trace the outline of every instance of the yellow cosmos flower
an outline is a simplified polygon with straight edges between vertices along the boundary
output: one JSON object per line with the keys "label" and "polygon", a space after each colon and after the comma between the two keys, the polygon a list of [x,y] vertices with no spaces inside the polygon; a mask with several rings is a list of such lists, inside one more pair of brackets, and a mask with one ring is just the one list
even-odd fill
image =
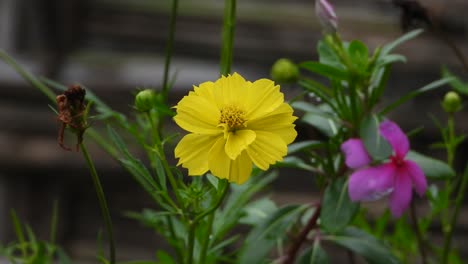
{"label": "yellow cosmos flower", "polygon": [[251,83],[235,72],[233,75],[223,76],[215,82],[205,82],[196,87],[176,105],[177,114],[174,119],[178,126],[191,133],[183,137],[175,149],[175,155],[179,160],[178,165],[188,169],[188,174],[192,176],[202,175],[208,171],[217,177],[241,184],[249,179],[252,169],[252,164],[263,170],[267,170],[270,165],[282,160],[287,153],[287,144],[292,143],[297,135],[293,122],[297,119],[293,114],[293,110],[284,100],[284,96],[272,80],[261,79]]}

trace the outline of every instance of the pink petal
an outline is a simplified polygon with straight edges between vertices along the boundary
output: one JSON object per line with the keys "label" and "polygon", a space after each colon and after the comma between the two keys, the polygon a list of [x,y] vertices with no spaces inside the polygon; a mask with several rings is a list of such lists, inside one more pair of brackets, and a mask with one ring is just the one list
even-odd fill
{"label": "pink petal", "polygon": [[409,143],[408,139],[406,135],[397,124],[391,121],[386,120],[380,124],[379,129],[381,134],[391,145],[397,157],[403,159],[406,155],[409,150]]}
{"label": "pink petal", "polygon": [[422,170],[418,164],[413,161],[409,160],[405,160],[405,164],[412,181],[414,187],[417,193],[421,196],[425,194],[427,187],[427,181],[423,171]]}
{"label": "pink petal", "polygon": [[411,201],[412,195],[412,182],[411,178],[408,173],[404,172],[396,175],[395,180],[394,190],[390,198],[390,209],[392,214],[394,218],[399,218],[408,207]]}
{"label": "pink petal", "polygon": [[351,200],[356,201],[370,201],[378,199],[385,195],[389,193],[393,190],[393,180],[395,172],[394,167],[390,164],[384,164],[377,167],[372,167],[359,170],[353,173],[350,177],[348,185],[348,190]]}
{"label": "pink petal", "polygon": [[341,145],[341,150],[345,156],[345,161],[346,165],[350,168],[356,169],[365,166],[370,163],[371,159],[363,143],[360,139],[353,138],[348,140]]}

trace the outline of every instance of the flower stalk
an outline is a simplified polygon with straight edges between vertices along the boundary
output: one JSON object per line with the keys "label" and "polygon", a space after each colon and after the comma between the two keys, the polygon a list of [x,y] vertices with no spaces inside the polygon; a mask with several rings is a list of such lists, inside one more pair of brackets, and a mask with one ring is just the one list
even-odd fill
{"label": "flower stalk", "polygon": [[167,100],[169,89],[169,74],[171,61],[173,53],[174,45],[175,34],[178,9],[178,0],[173,0],[173,3],[171,11],[171,17],[169,30],[169,34],[166,46],[165,57],[165,61],[163,81],[162,92],[164,99],[165,100]]}
{"label": "flower stalk", "polygon": [[221,66],[220,71],[221,75],[226,75],[230,73],[232,64],[233,54],[234,35],[235,31],[236,17],[236,0],[226,0],[225,3],[224,19],[223,26],[222,41]]}
{"label": "flower stalk", "polygon": [[116,259],[115,248],[115,243],[113,233],[112,221],[108,207],[103,189],[98,175],[93,162],[90,156],[84,143],[82,141],[80,144],[80,149],[81,149],[89,170],[91,174],[96,193],[97,194],[100,207],[109,241],[109,246],[110,264],[114,264]]}

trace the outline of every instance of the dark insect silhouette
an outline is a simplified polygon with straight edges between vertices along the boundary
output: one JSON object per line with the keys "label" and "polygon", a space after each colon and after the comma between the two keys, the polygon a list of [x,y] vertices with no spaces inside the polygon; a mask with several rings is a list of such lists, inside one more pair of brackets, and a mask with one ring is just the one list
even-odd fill
{"label": "dark insect silhouette", "polygon": [[85,115],[86,107],[84,103],[84,100],[86,93],[85,89],[78,85],[72,85],[62,94],[57,96],[56,100],[58,107],[58,119],[61,124],[59,129],[58,136],[58,142],[61,147],[66,150],[72,150],[68,147],[64,145],[64,136],[65,130],[67,126],[71,128],[73,132],[77,135],[77,139],[76,150],[79,151],[79,146],[83,139],[83,133],[88,127],[85,119]]}

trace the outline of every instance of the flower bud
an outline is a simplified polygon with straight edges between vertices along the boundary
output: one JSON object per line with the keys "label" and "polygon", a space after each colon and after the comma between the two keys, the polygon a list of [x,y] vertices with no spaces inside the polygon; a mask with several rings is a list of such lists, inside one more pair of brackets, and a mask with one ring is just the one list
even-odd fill
{"label": "flower bud", "polygon": [[135,97],[135,103],[134,101],[135,107],[136,109],[141,112],[145,112],[149,111],[155,106],[157,99],[157,93],[150,89],[144,89],[146,90],[139,91]]}
{"label": "flower bud", "polygon": [[299,70],[297,66],[290,60],[285,58],[281,58],[274,63],[271,70],[271,76],[274,81],[280,83],[290,83],[294,82],[298,79],[299,75]]}
{"label": "flower bud", "polygon": [[446,94],[442,103],[442,106],[447,113],[453,113],[458,112],[461,108],[461,101],[460,97],[457,92],[451,91],[447,93]]}
{"label": "flower bud", "polygon": [[333,7],[327,0],[316,0],[315,5],[315,11],[319,21],[323,28],[325,33],[330,34],[335,33],[337,29],[338,25],[338,20]]}

